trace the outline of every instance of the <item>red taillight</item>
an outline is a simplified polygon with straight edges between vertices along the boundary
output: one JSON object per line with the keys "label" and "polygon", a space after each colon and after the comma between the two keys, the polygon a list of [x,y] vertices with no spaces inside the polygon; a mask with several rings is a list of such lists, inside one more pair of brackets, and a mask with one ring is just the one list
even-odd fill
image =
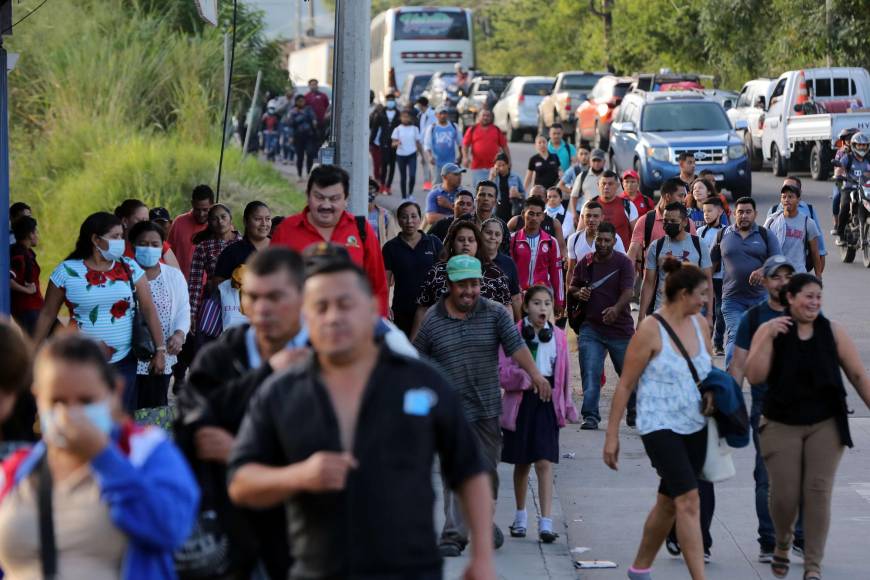
{"label": "red taillight", "polygon": [[758,122],[758,128],[759,130],[763,130],[764,124],[764,116],[760,116]]}
{"label": "red taillight", "polygon": [[525,99],[525,95],[524,94],[520,94],[518,98],[518,102],[521,104],[524,103]]}
{"label": "red taillight", "polygon": [[565,99],[565,111],[571,111],[571,99],[570,95],[567,95]]}
{"label": "red taillight", "polygon": [[608,106],[611,108],[615,107],[620,103],[621,99],[615,96],[610,98],[607,102]]}

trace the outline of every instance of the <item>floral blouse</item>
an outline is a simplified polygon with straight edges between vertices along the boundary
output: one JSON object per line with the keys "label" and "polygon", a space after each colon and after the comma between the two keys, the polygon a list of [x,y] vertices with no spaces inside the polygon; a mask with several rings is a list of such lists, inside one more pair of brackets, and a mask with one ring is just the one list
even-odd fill
{"label": "floral blouse", "polygon": [[[416,301],[418,306],[429,307],[436,303],[442,296],[448,293],[447,261],[439,261],[430,268],[421,287],[420,293]],[[482,265],[483,275],[481,282],[481,296],[498,303],[505,305],[511,305],[511,296],[508,277],[494,264],[490,262]]]}
{"label": "floral blouse", "polygon": [[130,352],[132,344],[132,327],[134,312],[130,276],[134,285],[145,273],[133,260],[123,258],[115,263],[111,269],[104,272],[90,269],[83,260],[67,260],[58,265],[51,275],[49,280],[65,292],[65,301],[70,312],[71,323],[83,333],[105,345],[110,363],[116,363],[124,359]]}

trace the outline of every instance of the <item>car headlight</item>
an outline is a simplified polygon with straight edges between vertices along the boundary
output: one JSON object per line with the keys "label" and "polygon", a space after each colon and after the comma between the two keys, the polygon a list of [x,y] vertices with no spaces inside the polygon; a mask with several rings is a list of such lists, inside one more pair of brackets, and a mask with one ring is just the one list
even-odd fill
{"label": "car headlight", "polygon": [[665,162],[671,162],[670,158],[669,149],[666,147],[647,147],[646,150],[647,157],[660,161]]}
{"label": "car headlight", "polygon": [[742,157],[746,154],[744,144],[736,144],[728,146],[728,155],[729,159],[737,159]]}

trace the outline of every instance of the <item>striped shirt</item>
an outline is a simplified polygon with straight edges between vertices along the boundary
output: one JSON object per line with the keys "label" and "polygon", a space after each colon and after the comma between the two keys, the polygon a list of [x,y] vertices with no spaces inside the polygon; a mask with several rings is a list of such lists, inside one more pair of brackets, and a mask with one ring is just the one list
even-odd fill
{"label": "striped shirt", "polygon": [[504,349],[506,355],[511,356],[525,346],[514,323],[504,306],[481,297],[466,319],[453,318],[448,314],[443,297],[427,312],[414,344],[419,352],[434,362],[445,374],[460,397],[468,421],[476,421],[498,417],[501,412],[501,397],[498,368],[500,347]]}

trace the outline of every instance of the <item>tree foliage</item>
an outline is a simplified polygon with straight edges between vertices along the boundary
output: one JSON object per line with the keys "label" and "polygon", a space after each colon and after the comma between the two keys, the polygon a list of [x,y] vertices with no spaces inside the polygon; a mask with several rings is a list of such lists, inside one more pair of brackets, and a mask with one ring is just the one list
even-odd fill
{"label": "tree foliage", "polygon": [[373,14],[390,7],[405,5],[448,5],[469,7],[475,10],[478,67],[488,72],[514,74],[551,74],[570,69],[602,70],[608,60],[618,73],[653,71],[663,67],[718,76],[725,87],[737,88],[748,79],[760,76],[775,76],[786,69],[826,65],[829,52],[833,66],[870,66],[870,0],[832,0],[831,29],[827,25],[824,0],[613,0],[613,28],[608,59],[604,48],[603,23],[586,0],[458,0],[451,2],[434,2],[423,0],[373,0]]}

